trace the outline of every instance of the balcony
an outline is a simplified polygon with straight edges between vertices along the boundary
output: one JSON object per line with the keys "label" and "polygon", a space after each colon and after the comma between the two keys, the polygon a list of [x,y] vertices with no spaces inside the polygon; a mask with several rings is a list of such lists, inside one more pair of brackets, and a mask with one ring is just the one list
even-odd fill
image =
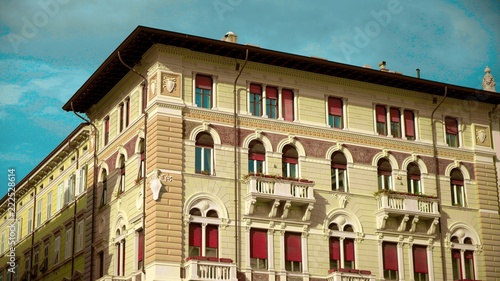
{"label": "balcony", "polygon": [[366,270],[350,269],[346,269],[342,268],[340,269],[332,269],[329,271],[329,275],[327,277],[327,281],[375,281],[375,277],[371,275],[371,272]]}
{"label": "balcony", "polygon": [[375,193],[378,207],[377,214],[377,229],[385,229],[388,219],[393,218],[398,221],[397,231],[405,231],[414,232],[416,231],[417,223],[421,224],[425,222],[427,225],[427,235],[433,235],[440,216],[438,205],[439,200],[435,197],[431,196],[409,194],[383,190]]}
{"label": "balcony", "polygon": [[[307,180],[303,180],[264,175],[251,175],[246,177],[247,189],[247,193],[245,197],[246,205],[246,215],[255,215],[255,205],[267,205],[266,212],[269,218],[280,217],[284,219],[289,218],[289,211],[300,209],[301,221],[308,221],[315,202],[314,191],[314,183]],[[295,210],[293,213],[297,213]]]}
{"label": "balcony", "polygon": [[237,275],[236,264],[232,263],[231,259],[218,258],[212,257],[188,257],[185,265],[186,281],[206,281],[210,280],[217,281],[237,281]]}

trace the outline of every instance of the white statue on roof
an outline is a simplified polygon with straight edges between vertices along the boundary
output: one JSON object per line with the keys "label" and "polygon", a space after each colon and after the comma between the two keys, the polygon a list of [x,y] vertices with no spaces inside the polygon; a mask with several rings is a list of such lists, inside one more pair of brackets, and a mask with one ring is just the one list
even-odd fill
{"label": "white statue on roof", "polygon": [[490,68],[487,66],[484,71],[485,73],[482,84],[483,90],[488,91],[496,92],[495,87],[496,84],[493,77],[490,72],[491,72]]}

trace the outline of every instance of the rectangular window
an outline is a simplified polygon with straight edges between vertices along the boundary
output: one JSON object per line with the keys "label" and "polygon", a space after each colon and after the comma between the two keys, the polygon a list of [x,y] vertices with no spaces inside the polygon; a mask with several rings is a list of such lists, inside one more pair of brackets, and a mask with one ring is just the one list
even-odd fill
{"label": "rectangular window", "polygon": [[216,225],[207,225],[205,229],[206,237],[206,247],[205,252],[207,257],[218,257],[218,226]]}
{"label": "rectangular window", "polygon": [[249,108],[250,106],[250,113],[254,116],[262,116],[262,85],[252,84],[250,86],[250,93],[249,97],[250,101]]}
{"label": "rectangular window", "polygon": [[473,251],[465,251],[464,254],[464,259],[465,275],[465,279],[467,279],[471,280],[475,279],[474,266],[474,256]]}
{"label": "rectangular window", "polygon": [[76,178],[75,174],[72,174],[67,181],[64,198],[64,206],[65,206],[74,200],[74,192],[75,188]]}
{"label": "rectangular window", "polygon": [[17,220],[17,224],[16,241],[19,241],[22,237],[22,223],[23,219],[21,218],[20,218]]}
{"label": "rectangular window", "polygon": [[382,105],[377,105],[376,108],[376,130],[379,135],[383,135],[386,136],[387,134],[387,130],[386,111],[386,107]]}
{"label": "rectangular window", "polygon": [[82,219],[78,221],[77,226],[76,244],[75,251],[77,252],[83,249],[84,239],[84,220]]}
{"label": "rectangular window", "polygon": [[456,118],[446,117],[445,119],[446,139],[446,143],[451,147],[457,147],[459,146],[458,133],[458,122]]}
{"label": "rectangular window", "polygon": [[212,170],[211,171],[212,157],[212,148],[210,147],[204,147],[198,146],[196,147],[195,148],[195,172],[198,173],[210,175]]}
{"label": "rectangular window", "polygon": [[383,258],[384,278],[387,280],[398,280],[398,264],[397,245],[398,244],[394,243],[383,242],[382,246],[383,254]]}
{"label": "rectangular window", "polygon": [[78,196],[84,192],[86,184],[86,180],[87,173],[86,166],[83,166],[82,168],[78,170],[76,176],[77,176],[76,180],[77,184],[75,195]]}
{"label": "rectangular window", "polygon": [[292,90],[287,89],[283,89],[282,92],[282,100],[283,116],[284,120],[289,121],[294,121],[294,95]]}
{"label": "rectangular window", "polygon": [[205,108],[212,108],[212,79],[210,76],[196,75],[195,88],[195,102],[198,107]]}
{"label": "rectangular window", "polygon": [[409,140],[415,140],[415,127],[414,114],[412,111],[408,110],[404,110],[405,133],[406,139]]}
{"label": "rectangular window", "polygon": [[428,270],[427,255],[427,251],[425,246],[415,245],[413,247],[413,253],[414,273],[414,277],[415,281],[427,281],[428,279]]}
{"label": "rectangular window", "polygon": [[252,268],[257,269],[267,269],[267,230],[259,229],[251,229],[250,234],[250,256],[251,260],[250,263]]}
{"label": "rectangular window", "polygon": [[33,208],[31,208],[33,207],[29,208],[28,213],[28,220],[27,227],[28,233],[29,235],[32,231],[33,223]]}
{"label": "rectangular window", "polygon": [[49,191],[47,195],[47,220],[49,220],[51,218],[52,214],[52,191]]}
{"label": "rectangular window", "polygon": [[56,212],[60,210],[62,208],[64,199],[64,182],[62,182],[58,185],[57,202],[57,206]]}
{"label": "rectangular window", "polygon": [[59,262],[60,244],[60,235],[59,235],[54,238],[54,264],[58,264]]}
{"label": "rectangular window", "polygon": [[120,117],[119,124],[119,132],[122,132],[124,127],[124,117],[125,119],[124,105],[122,102],[119,106],[119,112],[120,116],[118,117]]}
{"label": "rectangular window", "polygon": [[73,237],[73,230],[74,229],[70,228],[66,230],[65,237],[65,254],[64,258],[66,259],[70,257],[72,253]]}
{"label": "rectangular window", "polygon": [[189,226],[189,256],[201,256],[202,254],[201,250],[202,242],[202,228],[201,224],[197,223],[190,223]]}
{"label": "rectangular window", "polygon": [[109,135],[110,125],[109,116],[106,116],[104,120],[104,145],[107,145],[109,140]]}
{"label": "rectangular window", "polygon": [[297,178],[298,176],[297,170],[298,164],[298,159],[283,159],[287,162],[283,162],[282,165],[282,173],[283,177]]}
{"label": "rectangular window", "polygon": [[291,233],[287,232],[285,235],[285,267],[287,271],[298,272],[302,271],[301,265],[302,261],[301,238],[301,234],[297,233]]}
{"label": "rectangular window", "polygon": [[100,278],[104,276],[104,251],[103,253],[102,251],[98,253],[98,273],[97,277]]}
{"label": "rectangular window", "polygon": [[328,100],[328,123],[331,128],[339,128],[339,129],[343,128],[342,107],[342,99],[338,98],[329,97]]}
{"label": "rectangular window", "polygon": [[461,270],[462,272],[461,257],[460,250],[452,250],[452,268],[453,280],[458,280],[462,279],[462,275]]}
{"label": "rectangular window", "polygon": [[142,269],[144,264],[144,232],[142,229],[137,231],[138,246],[137,251],[137,269]]}
{"label": "rectangular window", "polygon": [[330,256],[330,269],[337,269],[341,267],[341,261],[340,263],[341,258],[341,254],[340,241],[338,237],[330,237],[329,242],[330,250],[329,248]]}
{"label": "rectangular window", "polygon": [[130,118],[130,98],[127,97],[125,100],[125,127],[128,127]]}
{"label": "rectangular window", "polygon": [[401,129],[400,112],[398,108],[392,108],[391,106],[390,110],[391,128],[391,133],[394,138],[401,138]]}
{"label": "rectangular window", "polygon": [[36,223],[36,227],[39,227],[41,225],[42,221],[42,213],[43,203],[43,199],[39,199],[39,201],[37,203],[37,214]]}
{"label": "rectangular window", "polygon": [[355,267],[355,257],[354,240],[352,239],[344,239],[343,244],[344,242],[344,268],[354,269]]}
{"label": "rectangular window", "polygon": [[266,114],[269,118],[273,119],[277,119],[278,117],[278,89],[275,87],[266,87]]}
{"label": "rectangular window", "polygon": [[33,263],[33,271],[35,275],[33,279],[35,278],[37,273],[38,273],[39,267],[38,268],[39,262],[39,251],[38,249],[34,252]]}

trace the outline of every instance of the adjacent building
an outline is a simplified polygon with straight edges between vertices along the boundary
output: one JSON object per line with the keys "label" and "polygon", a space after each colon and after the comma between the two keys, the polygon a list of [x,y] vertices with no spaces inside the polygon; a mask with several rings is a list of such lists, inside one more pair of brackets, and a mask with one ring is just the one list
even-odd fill
{"label": "adjacent building", "polygon": [[[87,147],[86,151],[73,156],[56,157],[59,164],[50,164],[46,170],[38,167],[18,187],[27,191],[17,199],[26,201],[17,211],[24,225],[31,212],[34,220],[38,211],[26,211],[47,189],[57,194],[59,179],[71,178],[71,172],[50,182],[46,178],[59,173],[64,162],[76,175],[85,168],[86,186],[61,213],[60,222],[44,224],[52,230],[43,233],[34,226],[29,242],[19,242],[18,258],[22,261],[48,240],[55,246],[55,239],[84,222],[83,250],[74,245],[71,272],[66,265],[59,270],[49,258],[48,271],[62,277],[89,280],[403,280],[500,280],[500,244],[494,236],[500,231],[499,208],[498,157],[500,150],[500,94],[495,92],[495,82],[487,67],[483,91],[406,76],[386,68],[384,61],[378,70],[341,64],[318,58],[295,55],[238,43],[235,33],[228,33],[221,41],[145,27],[137,27],[64,106],[63,110],[86,114],[90,123],[81,129],[82,142],[74,147]],[[31,276],[33,280],[57,280],[43,275]],[[64,237],[59,240],[60,254],[64,255]],[[57,150],[68,151],[63,143]]]}

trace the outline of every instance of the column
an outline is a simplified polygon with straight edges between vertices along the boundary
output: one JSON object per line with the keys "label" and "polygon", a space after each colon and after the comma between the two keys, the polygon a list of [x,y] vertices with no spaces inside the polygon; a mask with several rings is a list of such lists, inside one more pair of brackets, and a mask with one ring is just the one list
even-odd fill
{"label": "column", "polygon": [[[212,75],[212,109],[218,110],[217,109],[217,82],[218,76],[216,75]],[[235,97],[234,97],[235,99],[237,98]]]}
{"label": "column", "polygon": [[282,281],[286,281],[286,274],[285,255],[285,240],[284,236],[285,232],[286,231],[282,230],[280,232],[280,259],[281,263],[280,274],[280,280]]}
{"label": "column", "polygon": [[427,259],[428,275],[428,279],[430,280],[434,280],[434,269],[433,254],[433,250],[434,246],[430,245],[428,245],[427,248]]}
{"label": "column", "polygon": [[[397,246],[398,262],[398,269],[399,279],[400,281],[404,281],[405,275],[404,265],[403,250],[403,242],[398,242]],[[400,257],[402,258],[399,258]]]}
{"label": "column", "polygon": [[404,108],[400,108],[400,122],[401,138],[403,139],[407,139],[406,137],[405,124],[405,120],[404,113],[405,109]]}
{"label": "column", "polygon": [[276,271],[275,273],[274,254],[274,230],[269,228],[268,233],[268,258],[268,262],[269,280],[271,281],[275,281],[275,277]]}
{"label": "column", "polygon": [[347,116],[348,118],[347,111],[347,98],[342,98],[342,129],[347,129]]}
{"label": "column", "polygon": [[196,78],[197,72],[192,72],[192,105],[196,107],[197,106],[196,103]]}
{"label": "column", "polygon": [[282,105],[282,87],[278,87],[278,106],[277,104],[278,110],[278,120],[284,120],[282,110],[283,110]]}
{"label": "column", "polygon": [[304,274],[308,274],[308,244],[307,242],[308,234],[307,232],[303,232],[301,236],[302,263],[302,271]]}
{"label": "column", "polygon": [[267,115],[266,106],[267,108],[266,97],[266,84],[262,84],[262,101],[261,99],[262,107],[262,117],[266,118],[268,117]]}
{"label": "column", "polygon": [[205,252],[206,246],[206,229],[207,223],[202,223],[202,239],[201,252],[201,256],[206,256],[206,250]]}
{"label": "column", "polygon": [[344,254],[345,256],[344,249],[344,239],[346,238],[342,237],[339,237],[340,245],[340,266],[341,268],[345,268],[344,259]]}
{"label": "column", "polygon": [[390,114],[390,106],[386,105],[386,123],[387,135],[388,137],[392,137],[391,121]]}
{"label": "column", "polygon": [[299,91],[298,89],[294,89],[293,91],[292,89],[294,100],[294,118],[293,122],[298,121],[298,97]]}
{"label": "column", "polygon": [[[251,115],[250,110],[249,111],[250,107],[250,83],[248,80],[246,83],[246,113],[247,115]],[[236,98],[235,96],[234,98]]]}
{"label": "column", "polygon": [[251,258],[250,254],[251,250],[250,247],[251,241],[250,232],[251,228],[246,226],[245,231],[246,229],[245,234],[246,241],[245,245],[246,253],[246,267],[247,273],[251,271]]}
{"label": "column", "polygon": [[414,270],[413,250],[413,244],[407,244],[408,248],[408,256],[409,266],[410,280],[414,280],[415,276],[414,275],[415,268]]}

